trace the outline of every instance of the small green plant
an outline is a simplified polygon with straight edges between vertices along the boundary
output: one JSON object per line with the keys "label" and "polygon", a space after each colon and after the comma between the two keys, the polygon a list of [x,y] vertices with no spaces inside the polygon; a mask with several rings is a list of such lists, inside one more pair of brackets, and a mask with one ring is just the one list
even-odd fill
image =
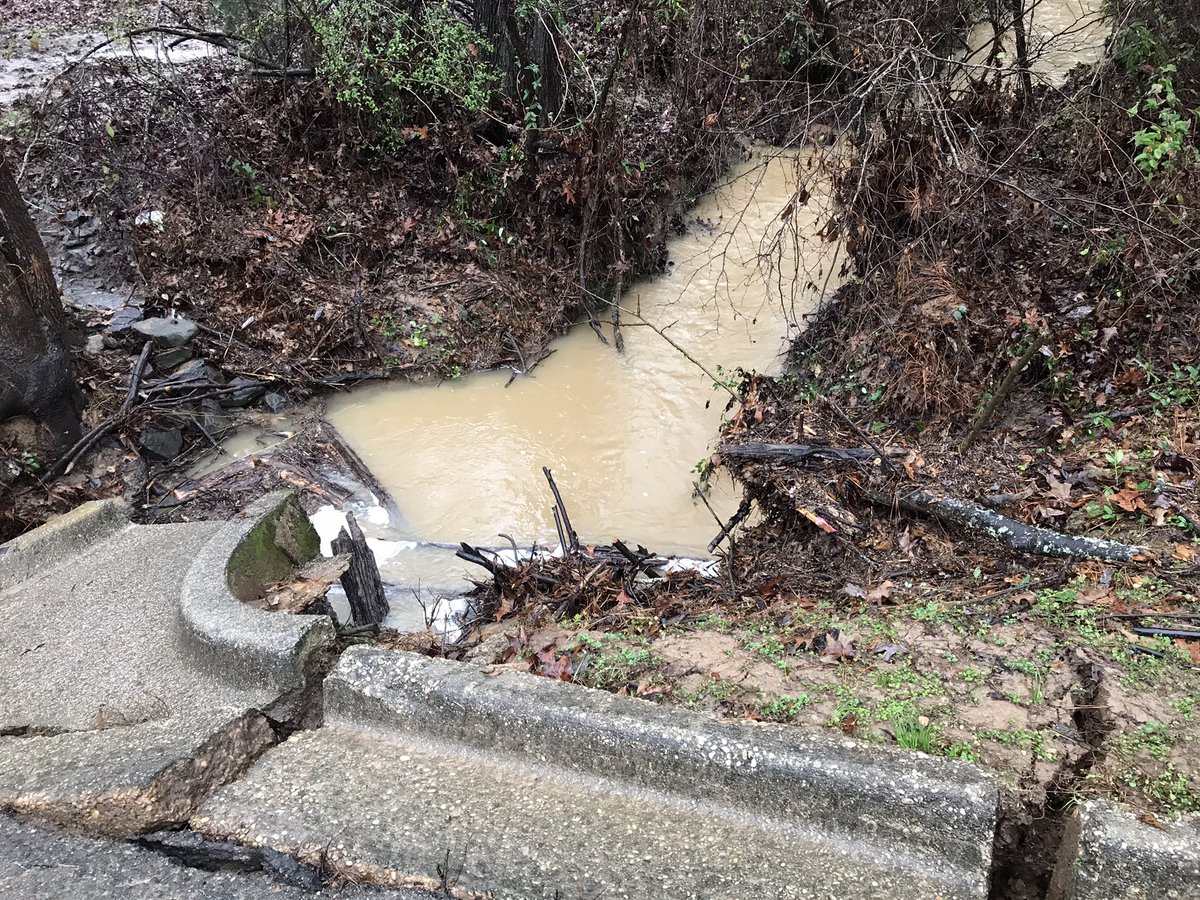
{"label": "small green plant", "polygon": [[1046,747],[1042,733],[1023,729],[984,729],[979,732],[980,738],[993,740],[1007,747],[1030,751],[1037,759],[1045,761],[1053,761],[1057,759],[1055,752]]}
{"label": "small green plant", "polygon": [[905,749],[927,753],[933,753],[938,743],[938,729],[932,725],[926,717],[920,717],[916,719],[908,719],[895,722],[894,726],[897,744]]}
{"label": "small green plant", "polygon": [[985,673],[978,669],[973,667],[965,667],[960,674],[963,681],[969,684],[978,684],[983,682],[985,678]]}
{"label": "small green plant", "polygon": [[273,210],[274,203],[268,192],[259,179],[258,173],[252,164],[240,159],[230,156],[227,161],[230,171],[244,181],[250,189],[252,202],[257,206],[263,206]]}
{"label": "small green plant", "polygon": [[429,346],[430,341],[426,333],[426,326],[419,324],[414,321],[410,321],[408,325],[410,333],[410,341],[415,347],[424,348]]}
{"label": "small green plant", "polygon": [[944,747],[941,751],[941,755],[951,758],[972,762],[977,761],[977,755],[974,748],[970,743],[964,742],[956,742]]}
{"label": "small green plant", "polygon": [[1176,65],[1165,65],[1160,68],[1151,82],[1143,99],[1127,111],[1132,119],[1140,116],[1149,119],[1148,123],[1133,135],[1134,146],[1139,151],[1134,158],[1135,164],[1148,181],[1186,159],[1197,160],[1196,147],[1186,148],[1192,122],[1190,118],[1185,118],[1182,104],[1175,91],[1173,77],[1177,72]]}
{"label": "small green plant", "polygon": [[782,695],[774,698],[759,709],[759,714],[764,720],[779,722],[794,722],[799,716],[801,711],[812,704],[812,699],[806,692],[795,696]]}

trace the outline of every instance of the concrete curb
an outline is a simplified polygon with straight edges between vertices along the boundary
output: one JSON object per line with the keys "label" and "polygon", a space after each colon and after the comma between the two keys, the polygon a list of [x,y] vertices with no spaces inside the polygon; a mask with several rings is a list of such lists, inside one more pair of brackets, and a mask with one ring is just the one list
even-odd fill
{"label": "concrete curb", "polygon": [[66,562],[130,524],[128,507],[120,500],[101,500],[85,503],[67,513],[56,517],[43,525],[0,546],[0,590],[4,589]]}
{"label": "concrete curb", "polygon": [[243,602],[251,593],[285,575],[292,565],[314,555],[320,543],[292,494],[280,491],[262,498],[225,525],[204,546],[184,576],[180,604],[180,621],[186,643],[196,664],[238,687],[257,688],[268,685],[282,692],[303,688],[312,656],[333,644],[335,633],[331,620],[326,616],[284,615],[254,609]]}
{"label": "concrete curb", "polygon": [[1162,822],[1161,827],[1143,823],[1135,814],[1103,802],[1087,802],[1069,824],[1050,895],[1055,900],[1132,900],[1136,898],[1170,898],[1174,900],[1200,900],[1200,815],[1182,816]]}
{"label": "concrete curb", "polygon": [[325,723],[369,731],[399,733],[472,748],[711,803],[809,824],[838,839],[879,843],[913,856],[934,858],[949,868],[981,877],[985,893],[998,814],[998,787],[995,778],[966,763],[800,732],[786,727],[721,722],[709,717],[513,671],[492,674],[473,666],[356,646],[345,652],[325,683]]}

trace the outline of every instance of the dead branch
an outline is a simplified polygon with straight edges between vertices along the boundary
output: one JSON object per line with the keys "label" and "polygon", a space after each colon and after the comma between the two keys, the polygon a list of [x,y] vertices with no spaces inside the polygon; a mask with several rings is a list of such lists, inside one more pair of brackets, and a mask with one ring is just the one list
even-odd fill
{"label": "dead branch", "polygon": [[985,535],[1019,552],[1072,559],[1092,559],[1114,563],[1123,563],[1151,560],[1155,556],[1149,548],[1094,538],[1069,535],[1037,526],[1027,525],[980,506],[952,498],[937,498],[926,492],[919,491],[892,496],[869,492],[867,496],[875,503],[889,507],[897,505],[907,510],[931,517],[946,525]]}
{"label": "dead branch", "polygon": [[1039,335],[1030,344],[1021,357],[1011,365],[1005,377],[988,402],[980,412],[959,447],[959,452],[964,453],[972,444],[1012,388],[1021,372],[1028,366],[1033,357],[1045,344],[1046,335]]}

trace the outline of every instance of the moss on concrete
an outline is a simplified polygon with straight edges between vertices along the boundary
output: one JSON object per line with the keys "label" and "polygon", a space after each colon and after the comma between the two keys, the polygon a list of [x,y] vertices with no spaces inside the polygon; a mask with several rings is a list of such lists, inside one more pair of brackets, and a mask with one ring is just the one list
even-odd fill
{"label": "moss on concrete", "polygon": [[230,558],[226,571],[230,591],[241,601],[256,600],[265,587],[285,579],[299,567],[320,555],[320,539],[301,508],[295,496],[290,496],[247,534]]}

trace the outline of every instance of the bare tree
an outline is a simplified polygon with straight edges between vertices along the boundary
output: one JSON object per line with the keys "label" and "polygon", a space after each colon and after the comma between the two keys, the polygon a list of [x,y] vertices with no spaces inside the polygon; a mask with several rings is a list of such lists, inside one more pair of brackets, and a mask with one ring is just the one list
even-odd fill
{"label": "bare tree", "polygon": [[47,254],[6,160],[0,154],[0,421],[26,413],[47,427],[61,446],[79,437],[82,396],[74,380],[73,363],[67,339],[67,320]]}

